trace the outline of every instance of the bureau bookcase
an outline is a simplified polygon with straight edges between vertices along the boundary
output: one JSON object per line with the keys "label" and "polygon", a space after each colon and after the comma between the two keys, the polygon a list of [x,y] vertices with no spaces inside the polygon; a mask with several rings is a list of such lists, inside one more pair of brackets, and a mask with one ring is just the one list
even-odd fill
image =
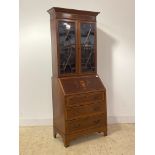
{"label": "bureau bookcase", "polygon": [[51,80],[52,80],[52,87],[53,109],[53,135],[56,139],[56,134],[58,133],[62,136],[64,143],[65,147],[69,146],[70,141],[78,137],[90,134],[96,132],[104,132],[105,137],[107,134],[107,121],[106,94],[106,90],[102,82],[97,73],[97,38],[96,21],[96,17],[100,12],[95,12],[62,8],[54,7],[48,10],[50,16],[51,39],[52,47],[52,72],[53,72]]}

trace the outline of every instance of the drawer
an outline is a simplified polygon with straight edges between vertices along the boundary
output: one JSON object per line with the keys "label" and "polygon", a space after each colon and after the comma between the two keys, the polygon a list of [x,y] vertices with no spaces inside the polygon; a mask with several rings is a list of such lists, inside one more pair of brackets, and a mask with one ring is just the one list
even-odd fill
{"label": "drawer", "polygon": [[99,100],[104,100],[104,92],[99,92],[95,93],[89,93],[88,95],[88,93],[77,95],[68,96],[67,99],[67,106],[76,106],[83,105],[89,102],[89,103],[92,102]]}
{"label": "drawer", "polygon": [[104,101],[94,101],[93,104],[84,105],[80,106],[67,107],[66,112],[67,121],[68,120],[70,120],[75,118],[84,116],[92,114],[102,112],[102,114],[105,110],[105,108]]}
{"label": "drawer", "polygon": [[105,115],[101,114],[103,115],[99,114],[101,115],[96,115],[88,117],[87,117],[80,119],[69,121],[67,121],[67,132],[70,133],[78,132],[78,131],[87,129],[92,128],[104,127],[105,123]]}

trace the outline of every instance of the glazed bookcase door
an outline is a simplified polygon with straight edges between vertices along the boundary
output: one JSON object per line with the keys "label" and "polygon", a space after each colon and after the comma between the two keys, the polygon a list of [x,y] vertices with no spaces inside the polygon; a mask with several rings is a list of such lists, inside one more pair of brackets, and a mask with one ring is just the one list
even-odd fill
{"label": "glazed bookcase door", "polygon": [[76,57],[76,50],[76,22],[70,21],[65,21],[59,20],[58,23],[58,43],[59,51],[58,49],[59,56],[58,60],[59,64],[59,74],[63,75],[68,74],[75,74],[77,72]]}
{"label": "glazed bookcase door", "polygon": [[87,23],[81,22],[80,25],[80,38],[81,46],[80,44],[81,48],[81,72],[84,73],[91,73],[96,72],[96,60],[95,62],[96,54],[96,27],[95,23]]}

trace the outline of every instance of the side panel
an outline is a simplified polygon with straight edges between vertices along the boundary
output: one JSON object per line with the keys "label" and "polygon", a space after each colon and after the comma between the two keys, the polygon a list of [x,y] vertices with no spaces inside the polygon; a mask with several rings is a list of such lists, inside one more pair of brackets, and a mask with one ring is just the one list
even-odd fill
{"label": "side panel", "polygon": [[52,80],[52,90],[53,106],[53,126],[59,130],[63,133],[65,133],[65,119],[64,116],[65,118],[64,110],[65,112],[64,105],[65,107],[64,103],[65,104],[64,100],[64,96],[62,88],[59,82],[58,78],[53,77]]}
{"label": "side panel", "polygon": [[58,66],[57,51],[57,45],[56,30],[56,22],[55,18],[51,18],[50,20],[51,34],[51,40],[52,48],[51,52],[52,60],[52,70],[53,76],[58,76]]}

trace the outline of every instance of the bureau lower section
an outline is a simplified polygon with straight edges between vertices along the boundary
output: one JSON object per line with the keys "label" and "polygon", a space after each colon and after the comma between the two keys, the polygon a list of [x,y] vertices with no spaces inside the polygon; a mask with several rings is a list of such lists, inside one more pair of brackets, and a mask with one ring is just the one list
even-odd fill
{"label": "bureau lower section", "polygon": [[104,132],[105,137],[107,134],[107,122],[106,101],[106,92],[104,91],[95,91],[97,92],[81,93],[82,94],[67,95],[62,97],[58,96],[60,100],[54,108],[54,119],[54,121],[53,134],[55,138],[57,133],[59,133],[62,137],[64,141],[64,145],[65,147],[69,146],[70,141],[80,136],[87,135],[96,132]]}

